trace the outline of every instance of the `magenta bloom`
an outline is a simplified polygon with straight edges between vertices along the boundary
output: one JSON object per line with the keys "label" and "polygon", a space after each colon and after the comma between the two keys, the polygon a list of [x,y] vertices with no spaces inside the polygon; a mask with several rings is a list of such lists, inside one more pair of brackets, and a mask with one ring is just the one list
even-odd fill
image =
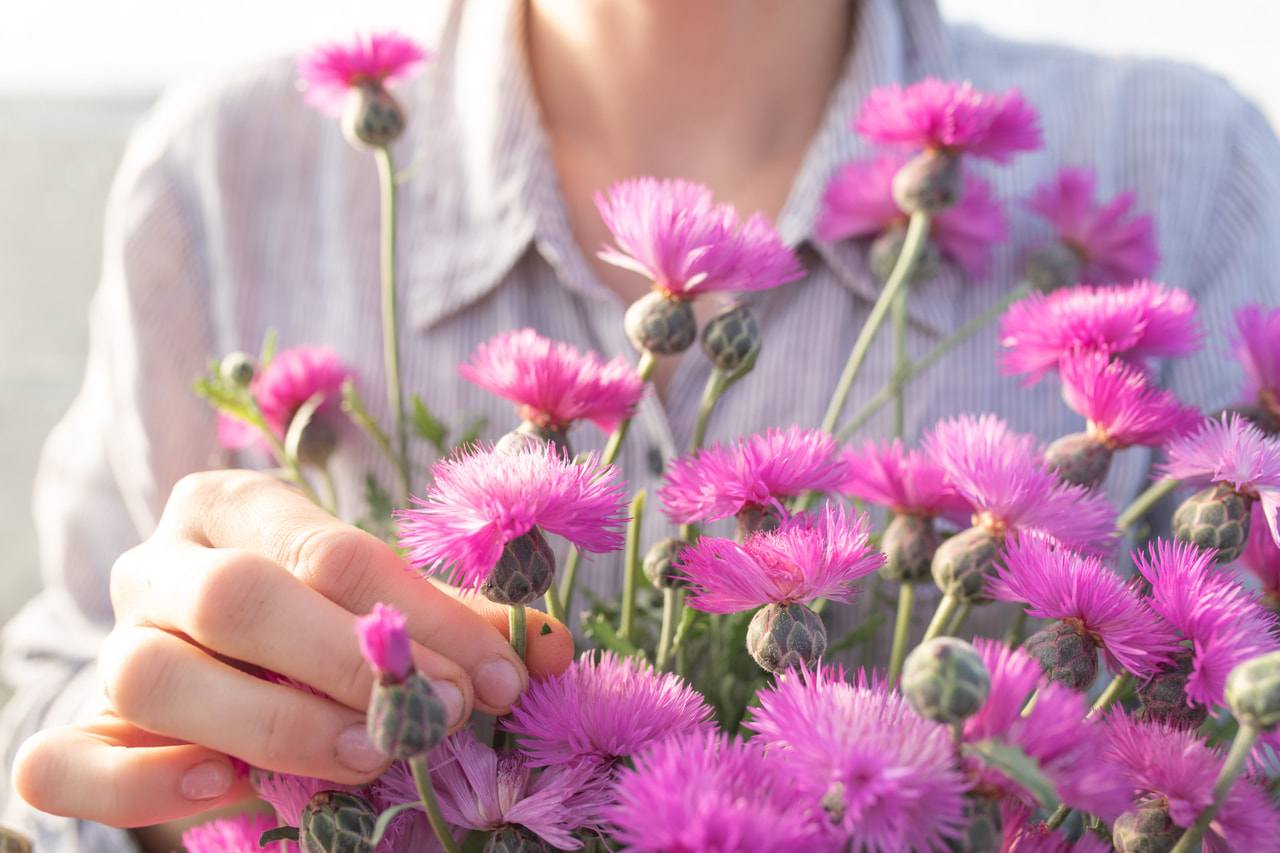
{"label": "magenta bloom", "polygon": [[1139,590],[1096,557],[1082,556],[1068,549],[1056,547],[1043,536],[1031,534],[1006,543],[1003,565],[997,567],[997,579],[987,584],[988,594],[996,600],[1026,602],[1028,614],[1037,618],[1071,620],[1101,647],[1109,668],[1114,673],[1124,670],[1142,678],[1156,674],[1171,658],[1178,645],[1178,639],[1172,627],[1148,607]]}
{"label": "magenta bloom", "polygon": [[407,632],[405,615],[395,608],[379,602],[375,604],[370,613],[357,619],[355,628],[361,653],[380,680],[398,683],[403,682],[414,669],[410,639]]}
{"label": "magenta bloom", "polygon": [[[904,154],[888,153],[872,159],[848,163],[828,182],[816,231],[819,240],[833,242],[847,238],[874,237],[895,227],[905,227],[909,218],[897,205],[892,196],[892,177],[910,159]],[[970,172],[965,172],[960,202],[954,207],[931,218],[929,237],[943,255],[951,259],[971,278],[984,278],[989,270],[992,245],[1008,240],[1008,227],[1003,208],[994,197],[989,182]]]}
{"label": "magenta bloom", "polygon": [[1236,665],[1256,656],[1280,649],[1280,622],[1259,593],[1246,590],[1237,577],[1215,571],[1214,555],[1191,544],[1159,540],[1151,546],[1149,554],[1133,553],[1136,566],[1151,586],[1150,606],[1191,643],[1193,651],[1193,670],[1186,683],[1186,694],[1191,701],[1210,706],[1223,704],[1226,677]]}
{"label": "magenta bloom", "polygon": [[1055,474],[1043,467],[1033,435],[1012,433],[1005,422],[988,413],[977,418],[966,415],[939,423],[924,439],[924,451],[945,469],[956,490],[975,507],[975,526],[984,526],[1000,537],[1011,531],[1040,530],[1060,543],[1089,553],[1106,554],[1113,548],[1115,539],[1115,512],[1104,496],[1081,487],[1061,484]]}
{"label": "magenta bloom", "polygon": [[1272,605],[1280,602],[1280,547],[1264,528],[1266,523],[1261,504],[1255,504],[1252,509],[1252,525],[1250,535],[1244,551],[1237,563],[1252,574],[1262,585],[1263,591]]}
{"label": "magenta bloom", "polygon": [[731,292],[769,289],[805,274],[796,254],[782,242],[771,224],[759,213],[740,224],[737,212],[728,204],[714,204],[710,190],[694,182],[646,177],[619,182],[610,187],[607,196],[599,192],[593,198],[618,247],[605,246],[598,254],[603,261],[646,275],[667,296],[687,299],[706,292]]}
{"label": "magenta bloom", "polygon": [[1206,419],[1196,433],[1172,441],[1165,449],[1168,461],[1161,466],[1161,474],[1198,487],[1227,482],[1238,493],[1260,501],[1273,539],[1280,544],[1280,531],[1276,518],[1280,511],[1280,441],[1269,439],[1248,421],[1236,414],[1219,420]]}
{"label": "magenta bloom", "polygon": [[865,440],[861,450],[851,446],[841,451],[840,460],[846,475],[836,491],[888,508],[896,514],[909,514],[932,518],[943,515],[958,523],[966,522],[972,512],[972,505],[951,483],[944,468],[916,447],[906,451],[900,438],[890,441]]}
{"label": "magenta bloom", "polygon": [[[190,853],[259,853],[263,849],[258,842],[262,834],[281,825],[277,819],[268,815],[243,813],[231,818],[219,818],[186,830],[182,836],[183,847]],[[296,853],[299,848],[296,842],[289,842],[290,853]]]}
{"label": "magenta bloom", "polygon": [[1088,420],[1088,432],[1100,443],[1114,450],[1136,445],[1157,447],[1194,430],[1204,418],[1196,407],[1183,406],[1175,393],[1152,385],[1145,374],[1121,360],[1111,360],[1106,352],[1086,351],[1062,358],[1060,365],[1064,399],[1071,408]]}
{"label": "magenta bloom", "polygon": [[629,850],[638,853],[738,853],[745,850],[774,853],[821,849],[817,809],[793,783],[787,767],[755,741],[745,742],[709,732],[698,732],[660,742],[634,757],[635,769],[621,768],[615,784],[616,806],[607,813],[616,830],[612,835]]}
{"label": "magenta bloom", "polygon": [[1242,390],[1242,399],[1251,402],[1256,401],[1280,419],[1280,308],[1267,311],[1255,304],[1246,304],[1235,313],[1236,334],[1232,338],[1232,350],[1245,371],[1246,381]]}
{"label": "magenta bloom", "polygon": [[817,673],[790,671],[758,694],[760,705],[743,724],[758,733],[754,739],[790,766],[795,775],[795,785],[814,809],[825,808],[832,846],[820,849],[848,849],[874,851],[932,850],[942,848],[946,839],[956,837],[964,825],[964,794],[970,785],[955,765],[946,727],[916,715],[904,698],[886,685],[860,676],[856,685],[845,681],[843,673],[824,668]]}
{"label": "magenta bloom", "polygon": [[705,612],[728,613],[745,611],[771,602],[781,604],[806,603],[820,597],[849,602],[856,592],[854,582],[883,566],[886,556],[870,546],[866,516],[848,515],[843,507],[827,506],[816,514],[802,513],[784,521],[778,529],[750,534],[742,545],[728,539],[704,536],[682,553],[680,567],[692,586],[688,605]]}
{"label": "magenta bloom", "polygon": [[623,540],[618,528],[625,522],[625,484],[614,484],[617,471],[613,466],[599,467],[596,454],[589,455],[581,465],[565,460],[549,443],[502,454],[489,451],[460,452],[433,465],[431,490],[425,499],[410,498],[415,507],[396,513],[401,528],[400,541],[410,563],[423,569],[451,571],[451,583],[478,590],[498,561],[506,543],[529,532],[534,526],[565,538],[586,552],[603,553],[620,548]]}
{"label": "magenta bloom", "polygon": [[580,657],[559,675],[531,683],[519,706],[502,722],[504,728],[521,736],[520,749],[530,757],[533,766],[561,765],[587,757],[604,762],[631,755],[658,741],[686,733],[712,730],[711,711],[702,696],[673,674],[658,674],[648,662],[634,658],[621,658],[606,651],[597,658]]}
{"label": "magenta bloom", "polygon": [[516,332],[504,332],[478,347],[469,364],[460,365],[459,372],[466,379],[495,394],[518,404],[521,418],[543,428],[562,431],[578,420],[590,420],[606,433],[611,433],[621,421],[632,416],[644,392],[644,383],[633,367],[621,356],[606,363],[594,352],[580,353],[576,347],[542,338],[530,327]]}
{"label": "magenta bloom", "polygon": [[305,97],[308,103],[331,115],[340,115],[349,90],[366,83],[385,85],[406,79],[432,56],[414,41],[394,31],[355,37],[350,43],[331,43],[317,46],[297,59],[297,68],[305,86]]}
{"label": "magenta bloom", "polygon": [[[268,365],[252,378],[249,389],[272,432],[278,440],[283,441],[293,417],[304,404],[317,395],[324,401],[315,412],[313,422],[337,417],[343,383],[353,375],[351,369],[344,365],[335,351],[327,347],[302,346],[278,351]],[[242,449],[252,444],[266,441],[254,426],[223,413],[219,420],[219,436],[222,444],[230,449]]]}
{"label": "magenta bloom", "polygon": [[[1189,827],[1214,797],[1212,792],[1225,758],[1201,740],[1196,732],[1148,721],[1133,720],[1119,710],[1108,713],[1105,729],[1108,756],[1119,765],[1135,800],[1167,800],[1171,819],[1178,826]],[[1236,779],[1204,838],[1205,853],[1227,853],[1231,851],[1280,851],[1280,819],[1265,790],[1253,783],[1246,774]]]}
{"label": "magenta bloom", "polygon": [[1123,359],[1145,370],[1152,359],[1187,355],[1199,348],[1204,334],[1197,321],[1195,303],[1186,292],[1143,280],[1130,285],[1096,287],[1084,284],[1046,294],[1034,292],[1010,307],[1000,320],[1000,342],[1006,349],[1000,364],[1005,375],[1028,374],[1028,385],[1056,368],[1062,358],[1080,351],[1100,351]]}
{"label": "magenta bloom", "polygon": [[[1117,777],[1117,769],[1105,754],[1102,726],[1084,720],[1089,708],[1085,696],[1060,684],[1046,682],[1040,664],[1022,648],[1010,648],[998,641],[978,637],[973,644],[991,675],[991,691],[982,708],[964,723],[964,742],[976,743],[992,739],[1022,748],[1052,784],[1061,801],[1072,807],[1111,820],[1127,809],[1127,789]],[[978,775],[978,783],[1014,797],[1031,806],[1035,802],[1028,791],[999,772],[970,760],[966,765]],[[1021,713],[1032,692],[1038,690],[1036,703],[1025,717]]]}
{"label": "magenta bloom", "polygon": [[904,89],[896,84],[878,88],[868,95],[853,129],[873,143],[900,146],[912,149],[930,149],[969,154],[1005,164],[1016,152],[1037,150],[1043,145],[1038,114],[1015,88],[1002,95],[978,91],[969,83],[945,82],[931,77]]}
{"label": "magenta bloom", "polygon": [[658,493],[668,517],[677,524],[716,520],[734,515],[749,507],[770,507],[780,512],[784,509],[780,500],[809,491],[830,491],[838,485],[843,475],[842,467],[835,462],[836,444],[830,435],[818,429],[803,430],[793,425],[784,432],[775,428],[741,439],[733,447],[718,444],[673,461],[665,475],[666,484]]}
{"label": "magenta bloom", "polygon": [[1100,207],[1094,201],[1096,174],[1091,168],[1063,168],[1049,181],[1037,187],[1024,205],[1047,220],[1054,230],[1057,240],[1072,249],[1081,260],[1082,281],[1099,284],[1132,281],[1152,276],[1159,264],[1159,256],[1155,243],[1153,222],[1149,214],[1128,218],[1136,199],[1134,192],[1124,192]]}

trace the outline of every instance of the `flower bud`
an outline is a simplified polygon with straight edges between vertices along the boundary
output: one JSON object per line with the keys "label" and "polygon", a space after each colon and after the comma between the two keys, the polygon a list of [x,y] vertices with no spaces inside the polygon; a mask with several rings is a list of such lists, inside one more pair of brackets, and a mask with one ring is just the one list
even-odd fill
{"label": "flower bud", "polygon": [[[883,283],[888,281],[905,245],[906,227],[892,227],[878,236],[870,245],[868,255],[868,264],[871,271],[878,281]],[[941,256],[936,244],[927,238],[921,248],[907,284],[924,284],[933,278],[938,272],[941,266]]]}
{"label": "flower bud", "polygon": [[1174,824],[1169,814],[1167,800],[1139,803],[1135,810],[1123,813],[1114,823],[1112,832],[1113,840],[1117,853],[1167,853],[1172,850],[1183,833],[1183,829]]}
{"label": "flower bud", "polygon": [[401,136],[406,126],[406,114],[397,99],[378,83],[368,82],[351,88],[345,104],[341,122],[342,131],[349,142],[359,148],[379,148],[389,145]]}
{"label": "flower bud", "polygon": [[1252,499],[1236,492],[1230,484],[1223,482],[1206,488],[1194,494],[1179,506],[1173,517],[1173,534],[1176,541],[1189,542],[1202,549],[1217,549],[1217,562],[1222,565],[1236,560],[1243,552],[1247,544],[1250,527]]}
{"label": "flower bud", "polygon": [[491,834],[482,853],[553,853],[557,848],[552,847],[544,840],[526,828],[518,826],[508,826]]}
{"label": "flower bud", "polygon": [[709,360],[721,370],[732,373],[755,358],[760,349],[761,339],[756,319],[746,304],[733,304],[721,309],[708,320],[701,334],[702,347]]}
{"label": "flower bud", "polygon": [[986,578],[994,576],[1000,561],[1003,542],[984,526],[974,526],[960,532],[941,543],[932,560],[931,571],[935,582],[942,592],[964,602],[979,604],[988,602],[992,599],[986,594]]}
{"label": "flower bud", "polygon": [[673,588],[682,588],[688,585],[687,576],[677,564],[683,550],[690,545],[686,540],[676,537],[668,537],[654,544],[647,552],[642,565],[643,573],[652,585],[660,589]]}
{"label": "flower bud", "polygon": [[747,637],[748,649],[759,665],[770,672],[779,673],[792,668],[802,668],[814,666],[826,650],[827,644],[826,630],[819,615],[802,603],[783,604],[770,603],[757,612],[748,626]]}
{"label": "flower bud", "polygon": [[339,791],[322,791],[313,796],[304,807],[299,820],[299,843],[303,853],[371,853],[375,848],[371,841],[378,815],[374,807],[358,795]]}
{"label": "flower bud", "polygon": [[638,349],[658,355],[670,355],[682,353],[689,348],[697,337],[697,322],[689,300],[672,298],[654,289],[629,305],[624,317],[624,329],[629,339]]}
{"label": "flower bud", "polygon": [[1049,444],[1044,453],[1044,460],[1048,468],[1055,471],[1063,483],[1082,486],[1087,489],[1094,489],[1102,482],[1108,471],[1113,451],[1086,431],[1063,436]]}
{"label": "flower bud", "polygon": [[256,368],[255,362],[252,356],[242,351],[234,351],[224,356],[219,365],[219,372],[223,379],[237,386],[247,388],[253,378]]}
{"label": "flower bud", "polygon": [[328,418],[317,413],[303,428],[299,437],[296,452],[298,462],[303,465],[318,467],[324,467],[338,444],[338,435],[334,423]]}
{"label": "flower bud", "polygon": [[565,430],[541,426],[525,418],[518,427],[502,436],[494,445],[494,452],[505,455],[511,455],[532,450],[538,451],[547,443],[552,444],[563,458],[572,460],[573,454]]}
{"label": "flower bud", "polygon": [[880,546],[886,557],[886,562],[878,571],[882,578],[890,581],[919,583],[930,578],[931,565],[940,540],[932,519],[910,514],[896,514],[885,529]]}
{"label": "flower bud", "polygon": [[990,675],[981,658],[969,643],[950,637],[938,637],[916,647],[904,660],[901,684],[902,693],[918,714],[927,719],[949,724],[967,719],[981,708],[990,691]]}
{"label": "flower bud", "polygon": [[1137,693],[1143,715],[1147,719],[1184,729],[1198,729],[1208,717],[1208,707],[1190,702],[1186,692],[1186,683],[1193,670],[1194,652],[1190,649],[1184,649],[1173,656],[1174,665],[1164,669],[1138,688]]}
{"label": "flower bud", "polygon": [[914,157],[898,170],[892,181],[892,192],[895,203],[905,213],[912,214],[919,212],[934,215],[944,212],[956,206],[961,198],[963,190],[963,176],[960,158],[957,154],[939,149],[929,149]]}
{"label": "flower bud", "polygon": [[0,825],[0,853],[32,853],[33,847],[31,842],[26,836],[14,829]]}
{"label": "flower bud", "polygon": [[785,518],[782,510],[771,504],[765,505],[750,503],[745,505],[736,515],[737,525],[734,538],[740,545],[749,536],[754,533],[771,531],[777,529]]}
{"label": "flower bud", "polygon": [[505,544],[502,555],[480,590],[489,599],[500,604],[511,605],[528,605],[544,595],[552,582],[556,566],[555,554],[541,531],[537,526]]}
{"label": "flower bud", "polygon": [[402,682],[377,682],[374,687],[367,717],[367,730],[376,747],[385,754],[396,759],[405,759],[424,755],[432,750],[447,734],[449,721],[446,707],[433,686],[421,673],[414,671]]}
{"label": "flower bud", "polygon": [[996,853],[1001,850],[1004,838],[1003,825],[1003,814],[1000,801],[977,795],[966,796],[964,812],[965,822],[964,833],[959,838],[947,839],[948,849],[953,853]]}
{"label": "flower bud", "polygon": [[1095,682],[1098,672],[1098,646],[1095,640],[1082,630],[1078,623],[1067,621],[1059,621],[1028,637],[1024,644],[1026,651],[1039,662],[1047,678],[1078,692],[1087,691]]}
{"label": "flower bud", "polygon": [[380,602],[375,604],[370,613],[357,619],[355,631],[362,656],[370,665],[379,681],[389,683],[403,682],[414,669],[410,639],[406,629],[407,620],[403,613],[393,607]]}
{"label": "flower bud", "polygon": [[1241,724],[1248,724],[1268,732],[1280,725],[1280,651],[1275,651],[1246,661],[1236,666],[1227,677],[1225,689],[1226,703]]}
{"label": "flower bud", "polygon": [[1073,248],[1060,242],[1052,242],[1043,245],[1031,251],[1024,260],[1022,274],[1025,281],[1038,291],[1045,293],[1074,285],[1079,282],[1082,270],[1082,262],[1080,254]]}

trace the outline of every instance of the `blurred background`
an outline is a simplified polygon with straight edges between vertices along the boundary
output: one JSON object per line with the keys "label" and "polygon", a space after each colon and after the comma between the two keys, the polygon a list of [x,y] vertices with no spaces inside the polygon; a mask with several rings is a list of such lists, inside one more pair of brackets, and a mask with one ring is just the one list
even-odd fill
{"label": "blurred background", "polygon": [[[130,127],[165,85],[275,55],[294,53],[317,41],[345,38],[355,30],[395,26],[411,34],[430,33],[443,8],[443,0],[329,0],[304,3],[297,0],[45,0],[36,3],[7,0],[0,9],[0,306],[0,494],[0,622],[7,620],[38,587],[37,556],[29,509],[30,486],[43,436],[68,405],[79,384],[85,349],[85,307],[96,281],[104,199]],[[1162,57],[1198,64],[1228,78],[1276,121],[1280,118],[1280,55],[1270,41],[1280,29],[1280,3],[1270,0],[1076,0],[1070,3],[1028,2],[1024,0],[939,0],[945,16],[1025,40],[1066,42],[1103,53]]]}

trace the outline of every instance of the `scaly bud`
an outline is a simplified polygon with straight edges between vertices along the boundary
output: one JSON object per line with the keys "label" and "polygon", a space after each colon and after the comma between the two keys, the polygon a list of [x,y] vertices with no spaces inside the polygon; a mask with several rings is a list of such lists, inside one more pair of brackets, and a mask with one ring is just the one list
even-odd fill
{"label": "scaly bud", "polygon": [[939,537],[932,519],[909,514],[896,514],[887,526],[881,540],[881,550],[886,554],[886,562],[878,571],[883,578],[889,581],[918,583],[929,579],[934,556],[939,546]]}
{"label": "scaly bud", "polygon": [[484,848],[482,853],[553,853],[556,849],[534,833],[522,827],[516,826],[511,826],[493,832]]}
{"label": "scaly bud", "polygon": [[1183,829],[1174,824],[1169,814],[1167,800],[1139,804],[1137,810],[1124,812],[1114,823],[1112,832],[1113,840],[1117,853],[1170,853],[1183,833]]}
{"label": "scaly bud", "polygon": [[916,156],[899,169],[892,180],[892,192],[895,203],[904,212],[910,214],[921,212],[932,215],[944,212],[956,206],[961,198],[963,190],[963,178],[960,158],[957,154],[939,149],[929,149]]}
{"label": "scaly bud", "polygon": [[994,576],[1000,560],[1003,542],[984,526],[973,526],[945,540],[938,548],[931,565],[931,571],[936,584],[942,592],[959,600],[975,604],[987,603],[991,600],[986,591],[986,579]]}
{"label": "scaly bud", "polygon": [[352,87],[346,101],[341,121],[341,127],[345,137],[358,148],[379,148],[389,145],[401,136],[406,126],[406,116],[399,102],[379,83],[367,82],[358,86]]}
{"label": "scaly bud", "polygon": [[[868,265],[875,278],[883,283],[889,279],[905,245],[906,227],[901,226],[891,228],[878,236],[871,244],[868,251]],[[908,283],[913,285],[926,283],[937,274],[941,266],[941,255],[936,245],[932,240],[926,239],[921,247]]]}
{"label": "scaly bud", "polygon": [[1225,691],[1226,702],[1240,723],[1252,725],[1264,731],[1270,731],[1280,724],[1280,650],[1247,660],[1236,666],[1227,677]]}
{"label": "scaly bud", "polygon": [[920,716],[939,722],[950,724],[967,719],[981,708],[990,691],[990,675],[981,658],[969,643],[950,637],[938,637],[916,647],[904,661],[901,685],[902,693]]}
{"label": "scaly bud", "polygon": [[556,567],[555,555],[541,530],[535,526],[526,533],[505,544],[502,555],[480,590],[490,600],[507,605],[528,605],[542,596],[551,585]]}
{"label": "scaly bud", "polygon": [[668,537],[654,544],[647,552],[642,565],[643,573],[652,585],[660,589],[686,587],[688,582],[683,570],[676,565],[683,550],[690,545],[686,540],[676,537]]}
{"label": "scaly bud", "polygon": [[219,365],[219,372],[223,379],[235,385],[246,388],[248,387],[255,373],[256,367],[255,362],[252,356],[242,351],[234,351],[224,356]]}
{"label": "scaly bud", "polygon": [[339,791],[322,791],[313,796],[301,813],[299,829],[299,842],[303,853],[372,853],[374,846],[371,841],[378,815],[373,806],[357,795]]}
{"label": "scaly bud", "polygon": [[1208,717],[1208,706],[1192,703],[1186,695],[1186,683],[1193,669],[1194,653],[1192,649],[1183,649],[1173,656],[1174,666],[1164,669],[1138,688],[1137,693],[1144,717],[1179,728],[1198,729]]}
{"label": "scaly bud", "polygon": [[367,730],[376,747],[385,754],[396,759],[406,759],[427,754],[447,735],[449,721],[446,707],[433,686],[421,673],[414,671],[402,682],[377,682],[374,687],[367,716]]}
{"label": "scaly bud", "polygon": [[1178,507],[1173,518],[1173,531],[1175,540],[1191,543],[1202,549],[1217,549],[1217,562],[1222,565],[1236,560],[1243,552],[1248,541],[1252,504],[1252,498],[1237,493],[1230,484],[1223,482],[1206,488],[1191,496]]}
{"label": "scaly bud", "polygon": [[819,615],[802,603],[783,604],[770,603],[757,612],[748,626],[747,637],[748,649],[759,665],[770,672],[779,673],[792,668],[802,668],[814,666],[828,647],[826,630]]}
{"label": "scaly bud", "polygon": [[1062,482],[1094,489],[1105,478],[1114,452],[1086,431],[1063,436],[1054,441],[1045,449],[1044,458],[1047,467],[1055,471]]}
{"label": "scaly bud", "polygon": [[1038,291],[1046,293],[1079,283],[1082,268],[1081,258],[1078,252],[1069,246],[1059,242],[1051,242],[1043,245],[1031,251],[1024,260],[1022,273],[1025,281]]}
{"label": "scaly bud", "polygon": [[659,355],[672,355],[681,353],[688,349],[697,337],[697,322],[689,300],[671,298],[654,289],[629,305],[624,317],[624,329],[631,342],[639,349]]}
{"label": "scaly bud", "polygon": [[1024,644],[1026,651],[1040,663],[1042,669],[1049,680],[1060,683],[1072,690],[1079,692],[1087,691],[1093,684],[1098,674],[1098,646],[1095,640],[1083,631],[1078,623],[1071,621],[1059,621],[1028,637]]}

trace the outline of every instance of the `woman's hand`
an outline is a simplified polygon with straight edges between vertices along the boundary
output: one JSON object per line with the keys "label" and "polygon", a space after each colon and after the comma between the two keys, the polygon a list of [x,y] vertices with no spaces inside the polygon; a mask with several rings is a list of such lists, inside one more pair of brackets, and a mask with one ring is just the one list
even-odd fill
{"label": "woman's hand", "polygon": [[[199,812],[251,794],[248,783],[233,771],[230,755],[261,768],[356,784],[376,778],[388,764],[364,734],[364,716],[374,677],[358,651],[353,625],[379,601],[393,604],[406,614],[417,666],[437,686],[456,728],[474,710],[503,714],[528,684],[528,673],[507,641],[507,611],[482,599],[474,610],[461,598],[409,572],[394,550],[373,536],[334,519],[291,488],[265,475],[243,471],[219,471],[190,476],[176,486],[154,536],[119,559],[110,578],[116,625],[101,649],[102,708],[91,723],[41,732],[23,746],[14,765],[14,785],[20,795],[40,810],[120,826],[147,826]],[[529,612],[527,670],[537,674],[561,671],[573,657],[569,630],[541,614]],[[316,693],[265,680],[246,670],[266,668],[315,689]]]}

